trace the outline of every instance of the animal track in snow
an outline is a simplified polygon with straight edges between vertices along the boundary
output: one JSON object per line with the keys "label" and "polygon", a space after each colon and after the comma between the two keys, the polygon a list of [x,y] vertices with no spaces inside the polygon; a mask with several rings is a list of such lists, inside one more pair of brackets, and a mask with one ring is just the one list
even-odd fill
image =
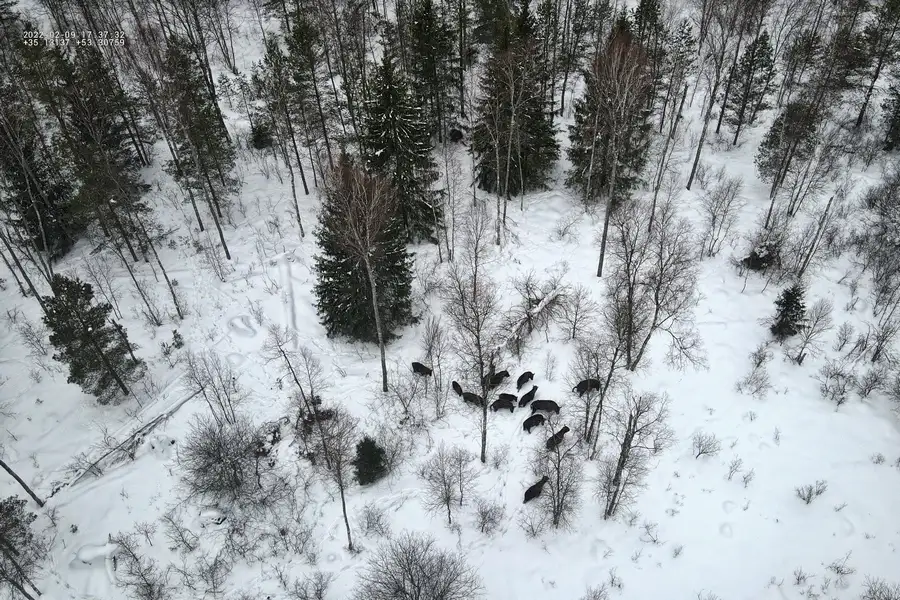
{"label": "animal track in snow", "polygon": [[247,358],[245,355],[237,353],[232,353],[227,356],[227,360],[229,364],[233,367],[237,368],[241,366],[246,362]]}
{"label": "animal track in snow", "polygon": [[731,538],[733,535],[733,530],[731,524],[727,523],[723,523],[719,529],[719,534],[726,538]]}
{"label": "animal track in snow", "polygon": [[730,501],[725,501],[722,505],[723,511],[727,514],[729,514],[733,512],[737,505],[734,502]]}
{"label": "animal track in snow", "polygon": [[252,338],[256,337],[258,333],[256,329],[253,325],[249,316],[245,315],[241,315],[228,320],[228,327],[232,334],[241,337],[248,338]]}

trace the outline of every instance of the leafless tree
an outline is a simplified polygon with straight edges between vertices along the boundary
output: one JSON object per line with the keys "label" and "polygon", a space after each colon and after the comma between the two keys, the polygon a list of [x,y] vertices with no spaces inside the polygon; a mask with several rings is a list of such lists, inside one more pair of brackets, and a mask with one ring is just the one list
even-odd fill
{"label": "leafless tree", "polygon": [[105,301],[111,305],[117,318],[121,319],[122,316],[118,302],[119,294],[119,289],[115,281],[112,264],[106,257],[106,253],[100,253],[91,260],[85,260],[83,264],[84,270],[88,277],[89,281],[93,284]]}
{"label": "leafless tree", "polygon": [[693,309],[698,302],[696,256],[691,224],[677,214],[674,204],[668,201],[661,203],[652,227],[648,230],[649,215],[643,203],[635,201],[617,211],[613,218],[613,241],[611,253],[615,260],[612,273],[607,284],[607,303],[604,307],[605,329],[624,353],[628,370],[635,370],[644,356],[650,340],[658,332],[666,333],[670,340],[668,361],[680,368],[687,363],[697,366],[705,365],[700,339],[692,320]]}
{"label": "leafless tree", "polygon": [[473,207],[465,224],[465,245],[462,253],[451,264],[448,271],[448,279],[444,287],[445,311],[453,327],[453,348],[471,382],[479,386],[484,403],[481,412],[481,462],[487,463],[487,424],[490,389],[487,378],[500,353],[499,302],[496,285],[489,278],[484,268],[489,246],[489,220],[484,204]]}
{"label": "leafless tree", "polygon": [[882,579],[867,577],[865,583],[863,594],[861,595],[860,600],[900,600],[900,583],[889,583]]}
{"label": "leafless tree", "polygon": [[427,535],[405,532],[397,538],[386,543],[374,552],[360,576],[353,596],[354,600],[476,600],[482,596],[482,586],[476,571],[467,564],[462,554],[445,551],[439,548],[433,538]]}
{"label": "leafless tree", "polygon": [[247,399],[248,395],[243,389],[237,379],[238,374],[227,360],[212,350],[202,353],[187,353],[185,373],[192,393],[201,393],[208,404],[215,419],[221,423],[235,423],[237,419],[237,409]]}
{"label": "leafless tree", "polygon": [[142,555],[140,544],[136,535],[132,533],[121,533],[110,537],[110,541],[117,546],[117,567],[116,572],[118,585],[127,590],[130,596],[140,600],[164,600],[170,597],[173,590],[169,583],[170,568],[161,569],[155,560]]}
{"label": "leafless tree", "polygon": [[490,535],[494,533],[501,523],[506,513],[506,510],[503,504],[487,500],[479,497],[476,501],[476,514],[477,524],[480,531],[485,534]]}
{"label": "leafless tree", "polygon": [[389,370],[388,375],[389,384],[387,393],[383,394],[384,400],[397,409],[402,413],[400,420],[405,423],[409,423],[419,426],[425,421],[423,402],[426,398],[426,391],[428,384],[428,379],[412,372],[408,363],[395,362]]}
{"label": "leafless tree", "polygon": [[650,467],[651,458],[667,448],[672,443],[672,434],[667,424],[669,400],[667,396],[650,393],[638,393],[626,388],[618,405],[612,410],[611,429],[615,445],[615,452],[602,459],[598,482],[598,495],[603,505],[603,519],[610,519],[622,506],[626,506],[634,500]]}
{"label": "leafless tree", "polygon": [[743,186],[743,179],[739,177],[728,177],[723,174],[712,189],[704,193],[702,200],[703,233],[701,235],[701,254],[706,257],[715,257],[729,237],[744,204],[740,197]]}
{"label": "leafless tree", "polygon": [[[549,450],[542,447],[536,449],[532,461],[532,473],[537,477],[548,477],[540,496],[540,507],[546,514],[553,527],[567,529],[574,525],[580,506],[580,493],[584,478],[582,460],[577,450],[578,440],[573,436]],[[559,421],[552,417],[548,421],[547,431],[558,431]]]}
{"label": "leafless tree", "polygon": [[796,343],[790,351],[790,359],[797,364],[802,364],[807,355],[817,355],[821,350],[822,337],[832,328],[832,317],[833,305],[830,299],[824,298],[816,301],[807,311],[806,320],[802,325]]}
{"label": "leafless tree", "polygon": [[433,383],[431,387],[430,394],[434,402],[434,418],[439,419],[444,416],[449,390],[448,378],[444,374],[444,367],[451,351],[451,343],[450,334],[447,329],[442,325],[440,317],[429,316],[425,324],[423,332],[422,348],[425,359],[433,371],[431,379]]}
{"label": "leafless tree", "polygon": [[334,209],[334,228],[337,241],[348,254],[359,260],[365,269],[372,297],[374,317],[381,358],[382,376],[382,392],[388,392],[388,380],[386,358],[386,340],[380,307],[379,291],[375,276],[376,254],[382,245],[380,241],[386,233],[388,226],[394,218],[398,208],[397,196],[387,180],[367,173],[347,160],[342,160],[325,178],[324,191]]}
{"label": "leafless tree", "polygon": [[[615,197],[619,156],[626,132],[634,126],[634,122],[645,105],[652,82],[646,67],[647,60],[643,50],[628,34],[620,33],[611,37],[605,50],[597,54],[589,74],[599,86],[598,103],[595,115],[595,130],[599,128],[608,136],[606,163],[611,166],[606,188],[606,208],[600,240],[600,254],[596,275],[602,278],[610,220],[615,208],[624,199]],[[586,189],[588,193],[594,193],[590,178],[594,171],[595,149],[592,145]]]}
{"label": "leafless tree", "polygon": [[583,341],[594,329],[595,321],[599,313],[599,305],[593,300],[590,290],[580,283],[570,290],[561,304],[557,316],[557,321],[565,328],[567,339]]}
{"label": "leafless tree", "polygon": [[692,449],[695,459],[705,456],[715,456],[721,451],[721,443],[715,434],[706,433],[701,431],[694,434],[692,441]]}
{"label": "leafless tree", "polygon": [[600,390],[590,390],[579,396],[575,405],[575,413],[579,423],[575,428],[581,437],[589,446],[589,457],[593,460],[599,447],[600,432],[604,417],[605,404],[610,395],[624,380],[624,371],[627,365],[624,351],[617,339],[602,332],[593,332],[586,336],[586,340],[579,344],[569,370],[567,382],[573,388],[581,381],[591,378],[601,381]]}
{"label": "leafless tree", "polygon": [[342,408],[336,408],[332,418],[324,422],[322,444],[327,451],[330,461],[330,467],[326,467],[323,474],[325,478],[337,488],[340,496],[343,516],[348,542],[348,550],[353,551],[354,549],[346,502],[346,493],[353,480],[353,463],[355,456],[357,443],[359,439],[358,420]]}
{"label": "leafless tree", "polygon": [[419,475],[424,484],[426,497],[424,503],[431,511],[446,511],[448,524],[452,524],[452,508],[457,505],[462,506],[467,493],[473,484],[475,475],[469,463],[472,458],[465,450],[459,447],[448,448],[443,443],[432,456],[420,466]]}
{"label": "leafless tree", "polygon": [[545,333],[545,339],[549,337],[547,331],[549,324],[557,318],[565,301],[567,290],[561,283],[563,273],[556,273],[546,280],[540,282],[533,270],[512,280],[512,286],[518,295],[517,300],[504,315],[502,329],[507,332],[507,340],[505,345],[517,358],[521,357],[533,332],[543,329]]}

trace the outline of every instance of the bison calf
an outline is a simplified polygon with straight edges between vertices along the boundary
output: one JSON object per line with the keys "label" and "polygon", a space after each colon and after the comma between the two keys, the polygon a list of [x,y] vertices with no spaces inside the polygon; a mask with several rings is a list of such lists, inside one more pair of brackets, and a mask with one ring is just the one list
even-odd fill
{"label": "bison calf", "polygon": [[543,487],[549,479],[548,475],[541,478],[541,480],[531,486],[525,491],[523,504],[540,496]]}
{"label": "bison calf", "polygon": [[555,450],[558,445],[562,442],[565,436],[570,430],[568,426],[564,426],[556,433],[547,440],[546,445],[546,450]]}
{"label": "bison calf", "polygon": [[456,381],[452,381],[451,385],[453,390],[458,396],[462,396],[463,395],[463,391],[460,384]]}
{"label": "bison calf", "polygon": [[419,375],[428,376],[432,375],[432,369],[419,362],[412,362],[412,368],[414,372]]}

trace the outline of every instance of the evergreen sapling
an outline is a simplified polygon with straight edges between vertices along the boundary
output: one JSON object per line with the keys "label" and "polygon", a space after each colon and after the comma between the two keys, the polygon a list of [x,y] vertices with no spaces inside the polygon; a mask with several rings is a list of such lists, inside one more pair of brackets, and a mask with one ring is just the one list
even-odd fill
{"label": "evergreen sapling", "polygon": [[770,327],[771,332],[780,343],[786,339],[799,333],[806,320],[806,309],[804,301],[804,295],[805,291],[800,284],[795,284],[782,291],[775,303],[776,307],[776,314]]}
{"label": "evergreen sapling", "polygon": [[377,444],[376,440],[366,435],[356,446],[356,456],[354,459],[353,464],[357,481],[362,485],[367,485],[375,482],[384,477],[387,473],[387,468],[385,458],[385,450]]}

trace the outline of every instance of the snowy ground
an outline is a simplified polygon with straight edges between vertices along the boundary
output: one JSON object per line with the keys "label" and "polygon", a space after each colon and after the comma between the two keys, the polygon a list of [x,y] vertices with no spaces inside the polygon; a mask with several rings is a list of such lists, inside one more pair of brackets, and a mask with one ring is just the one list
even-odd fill
{"label": "snowy ground", "polygon": [[[546,437],[522,432],[523,411],[490,414],[489,445],[509,447],[509,461],[499,469],[480,465],[476,495],[504,503],[507,513],[499,532],[487,537],[476,530],[471,503],[458,513],[458,530],[423,509],[415,465],[443,441],[478,451],[475,415],[451,397],[450,416],[416,439],[415,459],[404,466],[402,473],[366,489],[353,488],[348,499],[351,516],[373,501],[388,508],[392,530],[429,531],[444,547],[460,549],[481,574],[488,600],[526,599],[577,600],[588,586],[609,582],[613,572],[623,583],[612,598],[693,598],[708,591],[726,600],[857,597],[866,575],[900,579],[900,467],[900,427],[884,398],[855,399],[838,410],[820,397],[815,376],[825,356],[794,366],[777,351],[769,369],[774,388],[763,401],[735,392],[735,382],[749,370],[748,354],[769,335],[760,321],[770,315],[778,289],[750,276],[747,286],[728,263],[729,248],[719,258],[703,261],[696,320],[708,355],[709,370],[677,372],[664,366],[662,340],[656,340],[651,359],[633,379],[636,389],[668,393],[676,445],[660,457],[634,507],[638,518],[603,521],[590,481],[597,467],[588,463],[578,524],[570,531],[551,531],[529,540],[518,525],[523,490],[533,482],[528,463],[529,450]],[[12,402],[15,417],[3,418],[0,436],[5,458],[41,496],[49,496],[56,483],[72,480],[67,468],[78,453],[97,455],[102,425],[118,439],[186,399],[179,367],[170,369],[157,350],[177,326],[190,349],[214,349],[240,370],[242,384],[253,392],[249,411],[259,423],[286,415],[288,394],[275,386],[276,373],[259,356],[267,329],[250,315],[257,302],[269,324],[291,325],[322,360],[332,385],[325,397],[348,408],[372,428],[378,417],[369,410],[381,384],[376,350],[326,339],[313,308],[315,193],[301,199],[307,236],[301,240],[293,222],[288,186],[262,176],[255,165],[243,162],[242,204],[226,234],[235,259],[233,275],[223,284],[205,267],[188,240],[199,237],[158,197],[159,214],[181,228],[163,257],[189,306],[188,319],[150,331],[125,308],[125,321],[158,386],[141,408],[132,402],[103,408],[65,381],[65,372],[40,371],[40,381],[26,375],[34,363],[9,322],[0,325],[0,393]],[[178,502],[178,445],[196,412],[208,410],[200,400],[190,400],[145,439],[133,459],[67,486],[49,499],[40,523],[57,523],[55,546],[39,585],[47,598],[121,598],[109,562],[108,536],[157,519]],[[556,190],[527,195],[524,212],[512,206],[510,233],[489,266],[494,279],[505,286],[515,274],[533,269],[540,275],[567,263],[566,283],[587,285],[600,301],[604,283],[595,277],[597,217],[583,214],[566,241],[555,241],[553,225],[582,211],[558,184]],[[316,526],[318,568],[336,576],[329,598],[347,598],[357,572],[380,539],[357,536],[361,554],[347,552],[339,500],[317,483],[307,515]],[[574,348],[552,332],[549,342],[539,338],[521,363],[503,362],[513,376],[532,369],[543,398],[574,403],[564,377]],[[764,126],[756,128],[742,147],[729,153],[707,148],[703,161],[745,177],[743,234],[766,206],[766,190],[754,173],[752,157]],[[838,282],[850,265],[843,258],[820,269],[807,298],[834,297],[835,323],[861,322],[868,306],[864,288],[854,310],[845,310],[851,291]],[[269,562],[235,568],[226,587],[229,596],[247,590],[257,597],[285,598]],[[420,326],[408,328],[388,349],[389,360],[406,364],[419,358]],[[179,505],[189,525],[213,549],[216,528],[196,504]],[[691,454],[691,437],[697,430],[717,434],[724,446],[718,456],[696,460]],[[16,309],[36,321],[39,308],[9,286],[0,296],[5,314]],[[794,495],[795,486],[827,480],[826,494],[807,506]],[[159,531],[145,550],[162,564],[179,563]],[[749,484],[726,479],[728,464],[737,456],[756,475]],[[826,566],[847,556],[855,572],[840,581]],[[701,189],[681,195],[683,213],[693,216]],[[418,264],[423,273],[435,258],[433,248],[416,248]],[[0,477],[0,497],[20,492],[6,476]],[[295,575],[317,568],[297,559],[286,562]],[[658,523],[658,544],[646,539],[642,524]],[[288,439],[277,450],[285,462],[296,462]],[[805,585],[795,585],[794,570],[800,568],[811,576]],[[79,269],[81,247],[64,266]],[[279,218],[283,239],[275,242],[273,218]],[[691,109],[696,129],[700,93]],[[169,186],[161,171],[147,176]],[[432,296],[417,308],[440,306]],[[232,113],[235,131],[246,125]],[[120,276],[123,298],[130,288]]]}

